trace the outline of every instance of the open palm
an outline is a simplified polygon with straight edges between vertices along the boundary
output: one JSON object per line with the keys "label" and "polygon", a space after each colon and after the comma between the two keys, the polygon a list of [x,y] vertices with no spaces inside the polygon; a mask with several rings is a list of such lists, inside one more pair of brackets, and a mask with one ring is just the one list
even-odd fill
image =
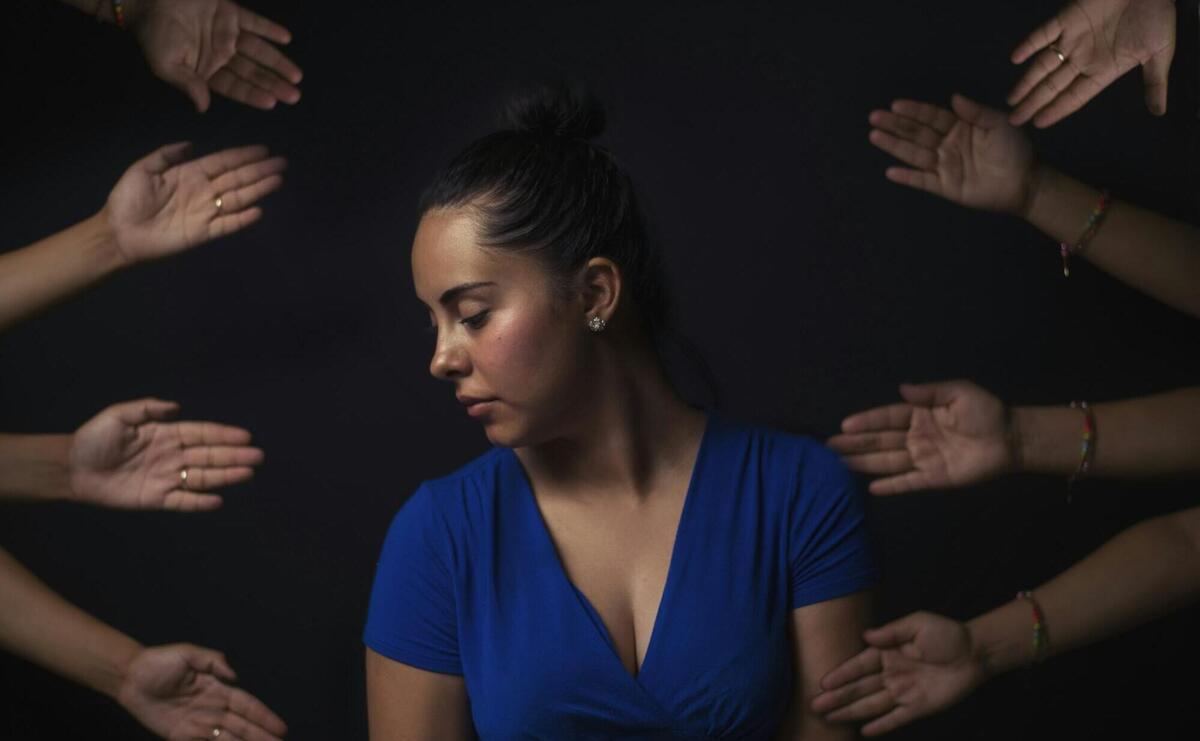
{"label": "open palm", "polygon": [[122,175],[108,198],[105,210],[121,255],[130,262],[160,258],[242,229],[260,218],[263,210],[254,203],[282,185],[282,174],[287,162],[281,157],[268,158],[266,146],[252,146],[230,149],[190,161],[185,160],[191,145],[183,142],[162,147],[134,164]]}
{"label": "open palm", "polygon": [[1018,126],[1031,119],[1037,127],[1050,126],[1076,111],[1119,77],[1138,66],[1143,68],[1146,105],[1151,112],[1160,115],[1166,112],[1169,68],[1176,48],[1176,14],[1174,0],[1071,0],[1055,16],[1032,32],[1012,53],[1012,63],[1021,64],[1032,58],[1031,65],[1009,95],[1008,104],[1016,106],[1010,120]]}
{"label": "open palm", "polygon": [[1034,161],[1033,148],[1027,137],[1008,122],[1003,113],[980,105],[962,96],[954,95],[951,110],[913,100],[895,100],[889,110],[873,110],[869,117],[872,128],[869,138],[875,146],[897,158],[908,167],[889,167],[884,174],[892,181],[931,192],[958,204],[973,208],[1019,214],[1027,208],[1031,193]]}
{"label": "open palm", "polygon": [[868,486],[872,494],[896,494],[920,490],[966,486],[982,482],[1011,470],[1016,458],[1006,409],[1001,400],[969,381],[949,381],[920,385],[901,385],[900,390],[904,402],[875,408],[852,415],[842,422],[842,432],[828,439],[829,446],[840,454],[851,469],[879,477]]}
{"label": "open palm", "polygon": [[174,644],[144,649],[131,661],[117,696],[118,701],[142,724],[163,738],[182,741],[203,738],[228,737],[252,741],[276,741],[286,733],[285,723],[263,703],[245,691],[228,684],[236,679],[233,671],[219,652],[186,644]]}
{"label": "open palm", "polygon": [[250,433],[245,430],[209,422],[170,422],[178,410],[177,404],[153,399],[144,399],[111,406],[83,425],[73,436],[69,455],[70,485],[76,498],[87,503],[120,509],[166,509],[187,511],[212,509],[221,505],[222,499],[210,490],[249,480],[253,475],[253,468],[264,460],[262,451],[249,446]]}
{"label": "open palm", "polygon": [[871,646],[829,673],[821,682],[823,692],[813,700],[812,708],[830,722],[869,722],[862,728],[863,736],[873,736],[888,732],[919,718],[939,712],[958,702],[986,679],[982,663],[974,655],[968,630],[963,623],[930,613],[918,612],[867,633],[863,636]]}

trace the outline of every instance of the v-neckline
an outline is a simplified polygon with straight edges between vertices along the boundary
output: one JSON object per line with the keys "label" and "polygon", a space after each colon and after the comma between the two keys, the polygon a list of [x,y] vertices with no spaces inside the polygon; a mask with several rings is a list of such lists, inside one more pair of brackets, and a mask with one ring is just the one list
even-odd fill
{"label": "v-neckline", "polygon": [[622,674],[634,682],[641,684],[659,638],[660,629],[678,569],[679,555],[688,513],[691,508],[714,421],[712,413],[706,413],[704,426],[676,527],[667,571],[646,650],[636,674],[630,672],[624,665],[608,627],[588,597],[571,580],[567,573],[536,499],[527,473],[513,450],[508,451],[519,473],[525,497],[540,528],[544,544],[548,549],[557,566],[557,570],[565,586],[576,596],[576,600],[608,647],[609,653]]}

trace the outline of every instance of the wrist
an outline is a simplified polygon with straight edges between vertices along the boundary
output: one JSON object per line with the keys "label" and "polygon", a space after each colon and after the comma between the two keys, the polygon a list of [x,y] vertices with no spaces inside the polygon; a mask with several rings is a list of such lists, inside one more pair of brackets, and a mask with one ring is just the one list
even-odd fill
{"label": "wrist", "polygon": [[1024,606],[1014,601],[968,621],[965,625],[972,657],[978,667],[981,683],[1015,668],[1033,661],[1028,642],[1023,639],[1028,634],[1030,619]]}
{"label": "wrist", "polygon": [[1012,214],[1028,222],[1032,222],[1035,211],[1040,201],[1044,200],[1044,191],[1052,173],[1050,169],[1039,162],[1033,162],[1023,184],[1021,200]]}
{"label": "wrist", "polygon": [[137,259],[122,248],[119,229],[114,225],[110,209],[107,203],[89,220],[93,236],[88,242],[88,246],[95,254],[96,264],[103,266],[109,272],[124,269],[136,263]]}
{"label": "wrist", "polygon": [[70,435],[15,435],[0,437],[0,475],[0,498],[43,500],[50,501],[71,499],[69,464]]}
{"label": "wrist", "polygon": [[1008,430],[1006,443],[1009,451],[1010,461],[1010,468],[1008,473],[1023,473],[1029,470],[1028,462],[1031,458],[1030,452],[1027,448],[1029,437],[1029,430],[1030,424],[1029,409],[1025,407],[1010,407],[1007,411]]}
{"label": "wrist", "polygon": [[128,710],[130,697],[129,693],[125,691],[133,661],[146,648],[133,638],[121,634],[121,639],[112,649],[111,655],[107,657],[94,689],[109,697]]}

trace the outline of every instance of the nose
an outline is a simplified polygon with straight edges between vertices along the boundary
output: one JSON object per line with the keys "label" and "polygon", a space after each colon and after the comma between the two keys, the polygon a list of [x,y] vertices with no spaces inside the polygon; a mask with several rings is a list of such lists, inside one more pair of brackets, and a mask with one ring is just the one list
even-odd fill
{"label": "nose", "polygon": [[446,336],[439,332],[437,343],[429,367],[430,374],[436,378],[443,380],[450,380],[468,375],[470,371],[470,363],[468,355],[463,348],[450,337]]}

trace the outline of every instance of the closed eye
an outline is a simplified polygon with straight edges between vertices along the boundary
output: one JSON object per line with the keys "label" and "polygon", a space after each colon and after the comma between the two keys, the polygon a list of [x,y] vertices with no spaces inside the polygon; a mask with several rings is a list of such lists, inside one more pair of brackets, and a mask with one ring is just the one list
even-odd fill
{"label": "closed eye", "polygon": [[478,329],[485,323],[489,314],[489,310],[483,310],[471,316],[466,317],[460,320],[462,324],[467,326],[472,329]]}

